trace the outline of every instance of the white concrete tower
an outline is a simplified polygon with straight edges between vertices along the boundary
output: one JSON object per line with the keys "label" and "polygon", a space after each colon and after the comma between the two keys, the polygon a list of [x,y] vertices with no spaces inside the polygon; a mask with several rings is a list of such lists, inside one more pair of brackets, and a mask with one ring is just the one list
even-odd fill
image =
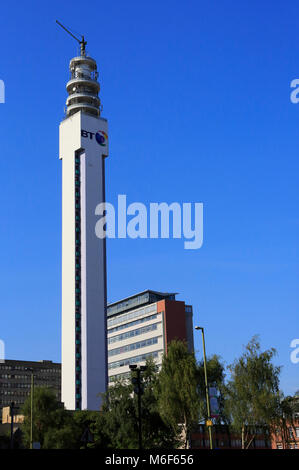
{"label": "white concrete tower", "polygon": [[68,94],[66,105],[66,118],[60,123],[60,140],[59,157],[62,161],[62,401],[67,409],[73,410],[78,409],[98,410],[101,404],[99,393],[105,392],[107,387],[106,290],[106,252],[105,239],[97,239],[95,232],[96,219],[95,209],[98,204],[105,201],[105,159],[108,155],[108,137],[107,120],[100,116],[100,101],[98,96],[99,88],[97,66],[95,60],[85,54],[84,37],[81,42],[81,55],[72,59],[70,65],[71,76],[66,86]]}

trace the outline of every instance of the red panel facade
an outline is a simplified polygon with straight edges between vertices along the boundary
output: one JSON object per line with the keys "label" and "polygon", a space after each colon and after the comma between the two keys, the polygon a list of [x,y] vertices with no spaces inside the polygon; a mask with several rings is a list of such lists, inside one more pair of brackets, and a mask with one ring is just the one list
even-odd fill
{"label": "red panel facade", "polygon": [[167,345],[173,340],[177,339],[187,341],[186,321],[185,308],[185,302],[181,301],[167,300],[168,299],[157,302],[158,312],[164,311],[164,332],[166,348],[166,354],[167,352]]}

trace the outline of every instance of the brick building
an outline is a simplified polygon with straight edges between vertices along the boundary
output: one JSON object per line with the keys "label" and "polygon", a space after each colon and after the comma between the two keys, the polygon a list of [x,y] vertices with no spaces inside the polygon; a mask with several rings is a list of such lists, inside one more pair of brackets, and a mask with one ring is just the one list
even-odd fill
{"label": "brick building", "polygon": [[275,431],[272,435],[272,449],[299,449],[299,412],[297,411],[299,408],[299,396],[295,395],[292,401],[294,407],[294,411],[293,418],[292,422],[287,422],[281,427],[276,427]]}
{"label": "brick building", "polygon": [[[226,425],[214,425],[212,428],[213,449],[241,449],[242,447],[241,435],[232,431],[230,427]],[[207,426],[200,424],[191,436],[191,449],[209,449],[210,447],[209,435]],[[252,431],[252,436],[254,433],[254,437],[248,449],[271,449],[271,436],[266,428],[257,427],[256,429]]]}

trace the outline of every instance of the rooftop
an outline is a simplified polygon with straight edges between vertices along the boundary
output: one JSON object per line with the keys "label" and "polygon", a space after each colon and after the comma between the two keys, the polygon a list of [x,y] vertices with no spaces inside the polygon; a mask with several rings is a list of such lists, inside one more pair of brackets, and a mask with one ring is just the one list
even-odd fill
{"label": "rooftop", "polygon": [[140,292],[115,302],[108,304],[107,309],[107,317],[114,315],[136,308],[143,305],[148,304],[154,303],[158,301],[166,299],[171,300],[175,300],[176,293],[166,293],[150,290],[147,290]]}

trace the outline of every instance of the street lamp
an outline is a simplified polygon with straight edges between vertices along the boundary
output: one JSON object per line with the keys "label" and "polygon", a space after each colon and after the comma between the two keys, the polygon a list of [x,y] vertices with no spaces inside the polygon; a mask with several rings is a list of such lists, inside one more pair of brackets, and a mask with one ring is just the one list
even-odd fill
{"label": "street lamp", "polygon": [[130,365],[129,366],[130,370],[137,373],[137,377],[133,377],[132,380],[133,385],[135,385],[134,391],[137,395],[138,397],[138,424],[139,446],[140,451],[142,448],[142,429],[141,408],[141,396],[143,392],[141,382],[141,372],[145,371],[147,368],[146,366],[142,366],[138,367],[134,364]]}
{"label": "street lamp", "polygon": [[202,334],[203,351],[204,365],[205,384],[206,398],[207,407],[208,421],[209,438],[210,444],[210,449],[213,449],[212,434],[211,426],[212,420],[211,422],[210,406],[209,393],[208,386],[207,371],[206,356],[205,345],[204,328],[199,326],[195,326],[196,331],[197,330],[201,330]]}

